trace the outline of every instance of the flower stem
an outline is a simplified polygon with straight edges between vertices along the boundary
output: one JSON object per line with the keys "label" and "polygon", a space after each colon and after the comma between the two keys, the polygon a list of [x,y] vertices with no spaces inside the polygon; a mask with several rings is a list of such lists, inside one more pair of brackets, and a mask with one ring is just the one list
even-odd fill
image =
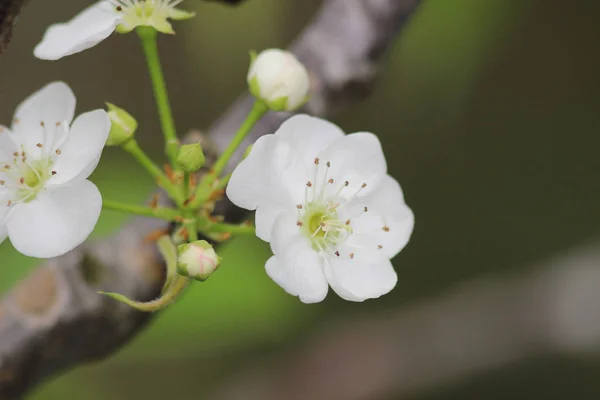
{"label": "flower stem", "polygon": [[106,295],[116,300],[126,304],[141,311],[148,312],[152,312],[157,311],[173,303],[179,297],[190,282],[186,277],[176,274],[177,254],[176,248],[168,236],[164,236],[159,239],[158,247],[167,265],[167,279],[164,284],[161,296],[157,299],[147,302],[140,302],[132,300],[121,294],[108,292],[97,292],[100,294]]}
{"label": "flower stem", "polygon": [[142,206],[103,199],[103,208],[132,214],[157,218],[169,221],[176,221],[182,218],[179,212],[174,209],[162,207],[151,208],[151,207]]}
{"label": "flower stem", "polygon": [[209,233],[220,233],[243,234],[255,234],[255,227],[250,225],[238,225],[223,223],[215,223],[210,225],[207,229]]}
{"label": "flower stem", "polygon": [[132,155],[149,174],[160,183],[163,188],[169,195],[179,205],[183,204],[183,199],[181,195],[180,190],[177,186],[173,184],[163,171],[157,166],[139,146],[137,142],[133,138],[121,146],[122,148]]}
{"label": "flower stem", "polygon": [[[267,105],[260,100],[256,100],[250,112],[232,140],[224,151],[217,160],[214,165],[211,172],[204,177],[197,189],[195,199],[190,205],[192,209],[196,208],[208,199],[213,189],[213,184],[222,172],[233,155],[256,123],[267,113],[268,109]],[[229,177],[224,178],[228,181]]]}
{"label": "flower stem", "polygon": [[161,126],[165,141],[165,151],[171,165],[175,166],[175,162],[177,155],[179,144],[177,137],[175,124],[171,109],[164,77],[157,46],[157,32],[154,28],[146,26],[141,26],[135,29],[141,41],[146,60],[161,124]]}
{"label": "flower stem", "polygon": [[232,140],[227,147],[214,164],[213,171],[216,178],[220,175],[230,159],[256,123],[265,115],[268,110],[267,105],[260,100],[256,100],[252,109]]}
{"label": "flower stem", "polygon": [[186,172],[184,172],[183,179],[183,195],[184,199],[187,199],[190,194],[189,192],[190,186],[190,173]]}

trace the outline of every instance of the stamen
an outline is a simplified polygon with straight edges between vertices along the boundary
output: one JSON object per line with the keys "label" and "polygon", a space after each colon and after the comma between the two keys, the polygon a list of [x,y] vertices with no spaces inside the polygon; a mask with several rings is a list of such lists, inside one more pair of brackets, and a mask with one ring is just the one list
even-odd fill
{"label": "stamen", "polygon": [[385,233],[386,231],[386,233],[390,231],[390,228],[387,226],[385,226],[382,228]]}

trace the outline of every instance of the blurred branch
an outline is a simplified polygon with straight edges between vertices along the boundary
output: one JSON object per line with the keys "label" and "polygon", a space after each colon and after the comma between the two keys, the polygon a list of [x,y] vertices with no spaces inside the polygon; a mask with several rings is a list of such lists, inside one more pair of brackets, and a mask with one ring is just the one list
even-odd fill
{"label": "blurred branch", "polygon": [[12,31],[19,13],[28,0],[0,0],[0,55],[2,55],[12,36]]}
{"label": "blurred branch", "polygon": [[[136,219],[116,235],[105,240],[87,244],[62,257],[47,262],[11,291],[0,303],[0,398],[19,398],[50,376],[83,363],[111,355],[145,326],[150,316],[136,311],[109,298],[97,295],[96,290],[116,291],[134,299],[146,300],[156,295],[162,283],[163,267],[153,246],[145,242],[144,237],[152,231],[169,228],[162,221]],[[312,99],[305,110],[311,113],[329,116],[350,104],[367,96],[386,53],[400,29],[416,7],[418,0],[326,0],[315,19],[294,43],[293,49],[309,68],[313,82]],[[252,100],[246,95],[236,102],[209,132],[221,151],[246,115]],[[252,134],[252,139],[275,130],[288,115],[271,113],[262,120]],[[229,215],[233,208],[225,204],[222,210]]]}
{"label": "blurred branch", "polygon": [[600,241],[592,245],[570,250],[561,256],[550,260],[522,275],[474,280],[436,298],[413,305],[358,317],[353,312],[352,319],[330,322],[320,333],[308,338],[302,347],[273,356],[270,360],[255,360],[233,376],[221,383],[220,388],[207,398],[215,400],[280,400],[324,400],[337,399],[350,400],[414,398],[417,393],[421,394],[518,361],[545,355],[589,355],[589,351],[597,351],[600,345],[600,267]]}

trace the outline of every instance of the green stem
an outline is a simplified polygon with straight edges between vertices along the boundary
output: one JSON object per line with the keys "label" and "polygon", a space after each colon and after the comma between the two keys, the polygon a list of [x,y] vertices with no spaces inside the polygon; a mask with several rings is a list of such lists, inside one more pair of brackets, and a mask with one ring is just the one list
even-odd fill
{"label": "green stem", "polygon": [[214,164],[213,171],[215,177],[218,177],[226,166],[228,162],[255,124],[267,113],[268,109],[267,105],[263,102],[259,100],[256,100],[252,109],[232,140],[227,147]]}
{"label": "green stem", "polygon": [[188,210],[186,213],[186,218],[184,222],[184,225],[188,234],[188,242],[190,243],[194,242],[198,240],[198,222],[194,215],[192,211]]}
{"label": "green stem", "polygon": [[157,45],[157,39],[158,33],[154,28],[146,26],[139,26],[136,31],[141,40],[142,47],[145,55],[158,111],[165,142],[165,152],[171,164],[175,167],[175,162],[179,146],[174,119],[172,113],[163,72],[160,61]]}
{"label": "green stem", "polygon": [[103,208],[132,214],[157,218],[169,221],[175,221],[181,219],[181,216],[177,210],[169,208],[161,207],[154,208],[125,203],[103,199]]}
{"label": "green stem", "polygon": [[237,225],[222,223],[215,223],[210,225],[207,229],[209,233],[221,233],[244,234],[255,234],[255,227],[247,225]]}
{"label": "green stem", "polygon": [[167,265],[167,277],[160,298],[147,302],[141,302],[132,300],[121,294],[108,292],[97,292],[100,294],[106,295],[116,300],[126,304],[141,311],[148,312],[152,312],[157,311],[173,303],[179,297],[190,282],[188,278],[181,276],[176,273],[177,256],[177,252],[176,248],[168,236],[162,236],[158,242],[158,247]]}
{"label": "green stem", "polygon": [[217,184],[215,189],[219,190],[221,189],[225,189],[227,186],[229,181],[230,181],[232,174],[233,173],[230,173],[226,175],[226,176],[219,180]]}
{"label": "green stem", "polygon": [[138,162],[153,178],[157,180],[172,199],[176,201],[178,205],[182,205],[183,201],[179,188],[173,184],[163,171],[157,166],[139,146],[137,142],[133,138],[121,146],[122,148],[132,155]]}
{"label": "green stem", "polygon": [[184,172],[183,177],[183,195],[184,199],[187,199],[190,193],[189,192],[190,186],[189,188],[190,178],[190,173],[188,172]]}
{"label": "green stem", "polygon": [[190,282],[188,278],[178,275],[176,275],[165,292],[157,299],[147,302],[140,302],[132,300],[121,294],[101,291],[97,292],[100,294],[106,295],[116,300],[126,304],[141,311],[148,312],[155,312],[171,304],[179,297]]}
{"label": "green stem", "polygon": [[[256,100],[252,109],[228,146],[215,163],[211,172],[204,177],[196,192],[196,199],[190,204],[190,208],[194,209],[198,207],[206,201],[210,195],[213,189],[213,183],[223,171],[229,161],[253,127],[268,111],[268,106],[260,100]],[[228,181],[229,177],[224,178]]]}

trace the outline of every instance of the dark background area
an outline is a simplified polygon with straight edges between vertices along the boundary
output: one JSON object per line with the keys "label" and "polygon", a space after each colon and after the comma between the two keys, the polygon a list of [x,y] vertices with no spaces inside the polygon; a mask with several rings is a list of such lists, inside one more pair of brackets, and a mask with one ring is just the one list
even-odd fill
{"label": "dark background area", "polygon": [[[400,278],[396,290],[383,298],[358,304],[344,302],[330,294],[322,304],[308,306],[287,295],[266,277],[263,266],[270,249],[257,239],[234,239],[222,252],[227,262],[207,284],[193,287],[182,301],[164,312],[148,329],[112,359],[76,369],[41,387],[31,399],[159,399],[168,396],[183,399],[210,399],[215,388],[237,382],[233,375],[253,379],[254,365],[307,344],[324,329],[351,321],[359,326],[363,317],[407,308],[442,296],[465,282],[531,274],[544,269],[544,261],[584,243],[593,243],[600,232],[600,6],[594,0],[425,0],[399,39],[371,98],[334,119],[348,132],[370,130],[381,137],[391,173],[400,181],[417,221],[410,245],[393,260]],[[178,35],[159,39],[178,131],[208,127],[244,89],[249,49],[286,46],[315,13],[320,0],[253,0],[234,8],[188,0],[180,6],[198,11],[195,19],[173,23]],[[105,100],[124,107],[140,120],[139,141],[160,160],[162,141],[144,61],[135,35],[116,35],[92,49],[56,62],[38,61],[31,52],[49,24],[71,18],[85,2],[70,0],[56,2],[32,0],[20,16],[13,41],[0,62],[0,121],[7,125],[18,102],[51,80],[66,80],[78,97],[78,113],[103,106]],[[420,389],[418,399],[596,399],[600,398],[599,336],[575,356],[557,353],[523,358],[443,384]],[[118,150],[108,149],[94,178],[107,198],[142,202],[154,185],[133,162]],[[0,247],[0,293],[28,274],[36,263],[16,255],[7,242]],[[106,212],[95,234],[98,238],[117,229],[126,219],[115,213]]]}

